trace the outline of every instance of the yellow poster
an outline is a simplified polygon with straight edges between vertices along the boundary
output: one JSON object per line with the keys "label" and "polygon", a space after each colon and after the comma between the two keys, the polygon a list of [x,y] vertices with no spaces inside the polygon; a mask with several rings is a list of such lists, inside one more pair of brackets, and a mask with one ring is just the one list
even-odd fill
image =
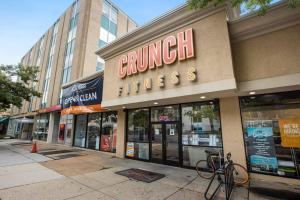
{"label": "yellow poster", "polygon": [[300,148],[300,119],[280,119],[279,122],[281,138],[281,146],[283,147],[287,147]]}

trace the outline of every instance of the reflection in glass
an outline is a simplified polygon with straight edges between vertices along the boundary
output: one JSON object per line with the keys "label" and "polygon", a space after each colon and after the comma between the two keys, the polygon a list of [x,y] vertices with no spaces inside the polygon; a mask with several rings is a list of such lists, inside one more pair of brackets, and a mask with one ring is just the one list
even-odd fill
{"label": "reflection in glass", "polygon": [[139,109],[137,110],[130,110],[128,113],[128,141],[133,142],[133,141],[140,142],[148,142],[149,116],[149,110],[147,109]]}
{"label": "reflection in glass", "polygon": [[174,163],[178,163],[179,162],[178,139],[178,131],[177,124],[167,124],[165,125],[166,131],[166,160]]}
{"label": "reflection in glass", "polygon": [[90,114],[88,117],[88,121],[87,138],[87,148],[92,149],[99,150],[100,133],[101,123],[101,113],[96,113],[94,114]]}
{"label": "reflection in glass", "polygon": [[[35,134],[36,139],[46,141],[47,139],[49,124],[49,114],[42,114],[37,117],[37,122]],[[21,123],[20,124],[21,126]]]}
{"label": "reflection in glass", "polygon": [[151,121],[154,122],[159,122],[174,121],[178,121],[179,119],[179,106],[177,105],[172,105],[174,106],[156,107],[151,108]]}
{"label": "reflection in glass", "polygon": [[289,92],[242,97],[240,98],[245,142],[248,158],[249,169],[253,171],[295,178],[300,178],[299,155],[299,147],[296,143],[300,144],[300,137],[293,137],[291,146],[287,147],[283,145],[282,135],[285,135],[284,127],[292,129],[300,135],[300,91]]}
{"label": "reflection in glass", "polygon": [[222,139],[220,121],[219,106],[217,101],[211,101],[209,102],[202,102],[182,105],[182,134],[183,156],[183,164],[186,166],[194,166],[197,161],[201,159],[206,159],[204,149],[214,149],[215,147],[219,148],[218,151],[222,149]]}
{"label": "reflection in glass", "polygon": [[86,133],[86,127],[87,119],[87,115],[78,115],[76,120],[75,135],[74,146],[80,147],[84,148],[85,147]]}
{"label": "reflection in glass", "polygon": [[116,150],[117,131],[117,114],[112,112],[108,113],[103,113],[102,119],[102,123],[101,148],[102,151],[115,152]]}
{"label": "reflection in glass", "polygon": [[126,156],[129,157],[137,158],[147,160],[149,159],[149,141],[148,137],[149,125],[149,109],[139,109],[135,110],[132,110],[128,111],[128,124],[127,139]]}
{"label": "reflection in glass", "polygon": [[155,160],[162,161],[163,157],[163,137],[163,125],[161,124],[153,124],[152,127],[152,136],[151,134],[152,142],[152,159]]}
{"label": "reflection in glass", "polygon": [[190,104],[182,106],[182,145],[209,146],[215,146],[222,147],[221,129],[220,124],[219,109],[217,104],[210,104],[206,105],[202,103],[197,104]]}

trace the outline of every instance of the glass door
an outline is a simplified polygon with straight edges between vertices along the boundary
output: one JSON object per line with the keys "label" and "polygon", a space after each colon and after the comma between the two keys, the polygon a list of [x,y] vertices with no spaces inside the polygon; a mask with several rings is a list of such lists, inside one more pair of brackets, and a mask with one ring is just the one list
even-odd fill
{"label": "glass door", "polygon": [[152,124],[152,132],[151,137],[152,140],[151,161],[166,164],[178,165],[179,163],[179,142],[178,140],[179,136],[178,131],[178,127],[177,123],[159,123],[155,124]]}
{"label": "glass door", "polygon": [[161,124],[152,124],[152,135],[151,133],[152,141],[152,153],[151,157],[152,161],[156,162],[163,163],[164,158],[163,153],[163,125]]}
{"label": "glass door", "polygon": [[173,164],[178,164],[179,162],[179,142],[178,140],[179,136],[178,131],[178,127],[176,123],[172,124],[165,124],[165,136],[166,134],[165,141],[166,157],[166,163]]}

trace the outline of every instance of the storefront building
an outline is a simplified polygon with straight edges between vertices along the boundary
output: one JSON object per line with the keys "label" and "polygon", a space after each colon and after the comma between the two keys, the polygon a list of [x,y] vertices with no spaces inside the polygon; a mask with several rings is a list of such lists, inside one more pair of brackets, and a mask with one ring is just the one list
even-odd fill
{"label": "storefront building", "polygon": [[116,152],[117,130],[117,113],[103,108],[101,105],[102,100],[103,82],[103,73],[101,72],[70,83],[63,86],[61,118],[65,120],[60,120],[59,129],[59,135],[58,137],[61,142],[69,143],[74,146],[84,148],[109,152]]}
{"label": "storefront building", "polygon": [[[21,59],[20,63],[25,66],[37,66],[39,71],[37,75],[37,81],[28,85],[41,93],[41,97],[34,97],[27,101],[22,101],[22,107],[18,108],[13,106],[10,113],[11,118],[10,127],[7,133],[13,137],[27,139],[33,138],[51,143],[58,143],[72,145],[73,139],[73,115],[61,115],[61,110],[62,86],[79,79],[104,70],[105,65],[104,60],[95,54],[96,50],[126,33],[136,28],[137,24],[124,12],[115,4],[109,0],[75,0],[58,18],[33,45],[30,49]],[[24,120],[23,117],[33,119],[31,123],[23,122],[12,119]],[[65,131],[63,136],[59,124],[66,124]]]}
{"label": "storefront building", "polygon": [[247,167],[253,178],[260,178],[299,184],[300,172],[300,59],[300,9],[288,10],[284,2],[273,7],[263,18],[257,14],[235,19],[233,11],[224,6],[192,11],[185,6],[180,7],[162,16],[113,42],[96,53],[105,60],[104,83],[102,107],[118,112],[116,152],[117,157],[154,162],[184,167],[194,167],[197,161],[206,158],[206,150],[231,152],[234,161]]}

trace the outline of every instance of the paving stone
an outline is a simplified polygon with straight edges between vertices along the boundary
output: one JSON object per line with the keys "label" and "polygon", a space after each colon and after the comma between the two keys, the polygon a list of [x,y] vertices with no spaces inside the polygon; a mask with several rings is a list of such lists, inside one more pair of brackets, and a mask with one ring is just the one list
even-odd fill
{"label": "paving stone", "polygon": [[[188,190],[183,190],[185,189],[177,191],[175,194],[174,194],[170,196],[170,197],[166,199],[169,200],[205,200],[205,198],[203,194],[196,192]],[[224,200],[221,198],[217,198],[214,200]]]}
{"label": "paving stone", "polygon": [[[8,188],[18,186],[34,183],[50,180],[61,178],[63,177],[63,176],[54,171],[44,167],[38,164],[26,164],[24,165],[20,165],[14,166],[9,169],[8,167],[4,167],[5,169],[4,168],[3,172],[0,166],[0,171],[2,171],[0,176],[0,189]],[[8,173],[2,173],[6,171]]]}
{"label": "paving stone", "polygon": [[145,199],[150,200],[156,200],[165,199],[177,191],[179,188],[160,183],[156,181],[151,183],[147,183],[136,181],[129,180],[124,182],[107,187],[99,190],[99,191],[109,195],[113,197],[114,198],[121,200],[143,200]]}
{"label": "paving stone", "polygon": [[89,187],[90,188],[94,189],[95,190],[103,188],[108,186],[110,185],[100,180],[95,179],[85,175],[77,175],[79,176],[74,176],[69,178],[73,179],[81,184],[82,184]]}
{"label": "paving stone", "polygon": [[68,198],[74,197],[93,191],[87,187],[80,184],[75,181],[68,178],[61,178],[55,180],[47,181],[40,183],[33,184],[17,187],[12,188],[4,190],[0,190],[0,199],[3,200],[21,200],[19,199],[26,200],[62,200]]}
{"label": "paving stone", "polygon": [[109,196],[97,191],[92,191],[94,192],[89,192],[85,194],[77,196],[77,197],[70,198],[70,200],[115,200],[115,199]]}

